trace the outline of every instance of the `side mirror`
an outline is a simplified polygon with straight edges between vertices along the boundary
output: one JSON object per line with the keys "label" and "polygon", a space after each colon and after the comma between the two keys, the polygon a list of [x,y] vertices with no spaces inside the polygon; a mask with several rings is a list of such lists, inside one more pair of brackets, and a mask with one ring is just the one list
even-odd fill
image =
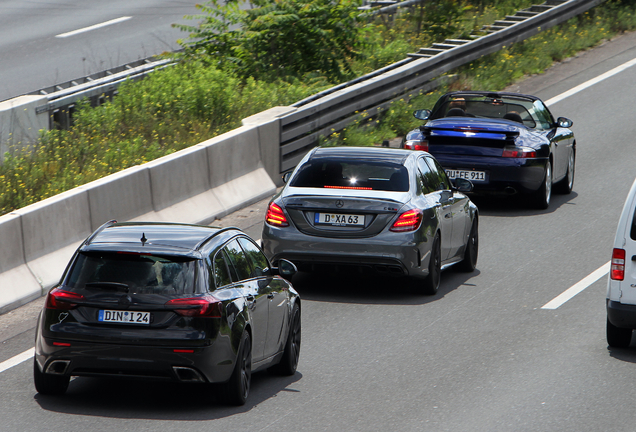
{"label": "side mirror", "polygon": [[456,178],[451,180],[451,182],[456,190],[463,193],[467,193],[472,192],[474,187],[473,183],[469,180],[462,178]]}
{"label": "side mirror", "polygon": [[573,125],[573,121],[567,118],[563,117],[559,117],[557,120],[557,122],[558,126],[564,128],[568,128],[572,126]]}
{"label": "side mirror", "polygon": [[283,182],[286,184],[289,180],[291,176],[292,172],[293,171],[289,171],[285,173],[284,173],[282,177]]}
{"label": "side mirror", "polygon": [[292,262],[285,259],[280,259],[278,263],[278,267],[273,267],[265,270],[263,273],[270,276],[278,275],[282,276],[287,279],[289,279],[295,275],[298,271],[296,266]]}
{"label": "side mirror", "polygon": [[280,259],[279,262],[279,274],[287,279],[289,279],[294,276],[297,272],[298,271],[296,266],[290,261],[284,259]]}
{"label": "side mirror", "polygon": [[420,120],[428,120],[431,114],[431,110],[425,109],[421,109],[423,110],[417,110],[413,112],[414,117]]}

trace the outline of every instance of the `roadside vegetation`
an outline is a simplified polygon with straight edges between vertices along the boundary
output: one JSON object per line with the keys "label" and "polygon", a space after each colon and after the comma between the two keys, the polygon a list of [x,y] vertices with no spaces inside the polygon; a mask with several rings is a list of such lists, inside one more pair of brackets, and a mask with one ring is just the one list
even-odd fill
{"label": "roadside vegetation", "polygon": [[[153,73],[142,81],[121,86],[117,98],[98,107],[80,104],[75,114],[73,127],[69,131],[57,130],[43,133],[35,147],[7,153],[0,169],[0,215],[121,170],[177,151],[238,127],[242,119],[275,106],[292,104],[308,96],[405,58],[406,54],[450,37],[464,37],[499,18],[539,2],[523,0],[428,0],[423,7],[391,19],[379,17],[372,21],[360,17],[356,0],[341,0],[335,8],[329,0],[252,0],[257,9],[241,10],[236,0],[220,6],[213,1],[199,6],[200,14],[192,17],[193,26],[184,26],[183,52],[177,64]],[[370,118],[363,113],[357,123],[324,139],[326,145],[371,145],[403,134],[419,124],[410,114],[417,107],[431,107],[440,94],[451,89],[481,89],[500,90],[527,74],[540,74],[551,65],[623,32],[636,29],[636,0],[609,0],[596,8],[557,27],[452,71],[456,78],[449,86],[429,94],[415,95],[394,104],[379,117]]]}

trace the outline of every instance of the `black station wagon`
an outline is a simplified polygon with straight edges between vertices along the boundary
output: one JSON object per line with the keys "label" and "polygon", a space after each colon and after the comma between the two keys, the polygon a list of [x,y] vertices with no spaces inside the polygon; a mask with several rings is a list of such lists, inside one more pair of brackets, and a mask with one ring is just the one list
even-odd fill
{"label": "black station wagon", "polygon": [[280,260],[278,269],[273,267],[255,242],[239,229],[164,223],[118,223],[111,221],[98,229],[83,242],[72,258],[59,284],[49,292],[36,329],[34,380],[37,391],[43,394],[62,394],[68,389],[70,376],[145,378],[220,384],[214,387],[228,403],[243,405],[248,397],[252,372],[266,368],[283,375],[293,375],[297,368],[301,338],[300,297],[288,280],[297,270],[290,261]]}

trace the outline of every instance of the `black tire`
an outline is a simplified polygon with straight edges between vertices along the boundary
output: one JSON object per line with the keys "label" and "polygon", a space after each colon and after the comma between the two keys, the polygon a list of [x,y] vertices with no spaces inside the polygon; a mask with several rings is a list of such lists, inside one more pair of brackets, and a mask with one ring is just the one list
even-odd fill
{"label": "black tire", "polygon": [[436,294],[440,286],[441,272],[441,242],[439,234],[436,234],[431,250],[431,256],[429,262],[429,275],[421,282],[419,282],[420,288],[423,294],[432,295]]}
{"label": "black tire", "polygon": [[282,358],[278,364],[270,368],[270,371],[278,375],[291,376],[295,374],[297,369],[299,359],[301,342],[301,316],[299,304],[295,304],[292,311],[289,331]]}
{"label": "black tire", "polygon": [[232,405],[241,406],[245,404],[249,393],[251,382],[252,351],[251,346],[251,340],[248,333],[244,332],[242,336],[236,363],[234,370],[229,380],[224,386],[224,390],[226,402]]}
{"label": "black tire", "polygon": [[457,268],[461,271],[466,272],[473,272],[476,268],[478,256],[479,239],[478,236],[478,220],[475,216],[471,229],[471,230],[466,246],[463,260],[457,264]]}
{"label": "black tire", "polygon": [[541,209],[548,209],[551,200],[552,186],[552,169],[551,162],[548,160],[546,164],[546,170],[545,174],[544,179],[541,186],[534,194],[534,201],[536,208]]}
{"label": "black tire", "polygon": [[36,360],[34,358],[33,373],[35,387],[38,393],[45,395],[61,395],[65,393],[69,385],[70,380],[70,376],[62,375],[52,375],[41,372]]}
{"label": "black tire", "polygon": [[568,164],[566,176],[554,186],[554,191],[563,194],[569,194],[572,192],[573,188],[575,169],[575,154],[573,149],[571,149],[568,159]]}
{"label": "black tire", "polygon": [[632,329],[619,328],[615,326],[607,319],[606,334],[606,338],[609,346],[615,348],[626,348],[630,345],[632,334]]}

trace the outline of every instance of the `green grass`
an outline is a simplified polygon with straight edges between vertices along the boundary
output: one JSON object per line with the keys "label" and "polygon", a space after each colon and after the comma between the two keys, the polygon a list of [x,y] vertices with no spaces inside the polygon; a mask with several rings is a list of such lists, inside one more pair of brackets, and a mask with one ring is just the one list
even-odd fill
{"label": "green grass", "polygon": [[[144,81],[123,85],[114,101],[95,108],[80,104],[76,114],[74,126],[68,131],[56,130],[43,133],[37,146],[8,153],[0,170],[0,215],[134,165],[138,165],[198,143],[239,126],[241,119],[278,105],[288,105],[332,86],[324,76],[309,74],[292,81],[261,82],[250,79],[245,80],[194,61],[187,61],[154,73]],[[397,102],[379,116],[371,118],[362,112],[359,121],[346,129],[323,139],[324,145],[372,145],[403,134],[420,123],[412,117],[413,109],[432,106],[442,92],[455,89],[502,89],[525,75],[541,73],[556,61],[562,60],[636,26],[635,1],[607,1],[591,11],[552,29],[453,71],[460,78],[449,86],[428,94],[416,95]],[[404,58],[407,53],[429,44],[440,35],[424,31],[415,19],[403,17],[387,23],[375,22],[366,27],[367,48],[362,59],[352,63],[355,74],[361,75]],[[464,9],[453,30],[456,35],[464,35],[532,3],[527,1],[504,0],[473,3],[472,8]]]}

